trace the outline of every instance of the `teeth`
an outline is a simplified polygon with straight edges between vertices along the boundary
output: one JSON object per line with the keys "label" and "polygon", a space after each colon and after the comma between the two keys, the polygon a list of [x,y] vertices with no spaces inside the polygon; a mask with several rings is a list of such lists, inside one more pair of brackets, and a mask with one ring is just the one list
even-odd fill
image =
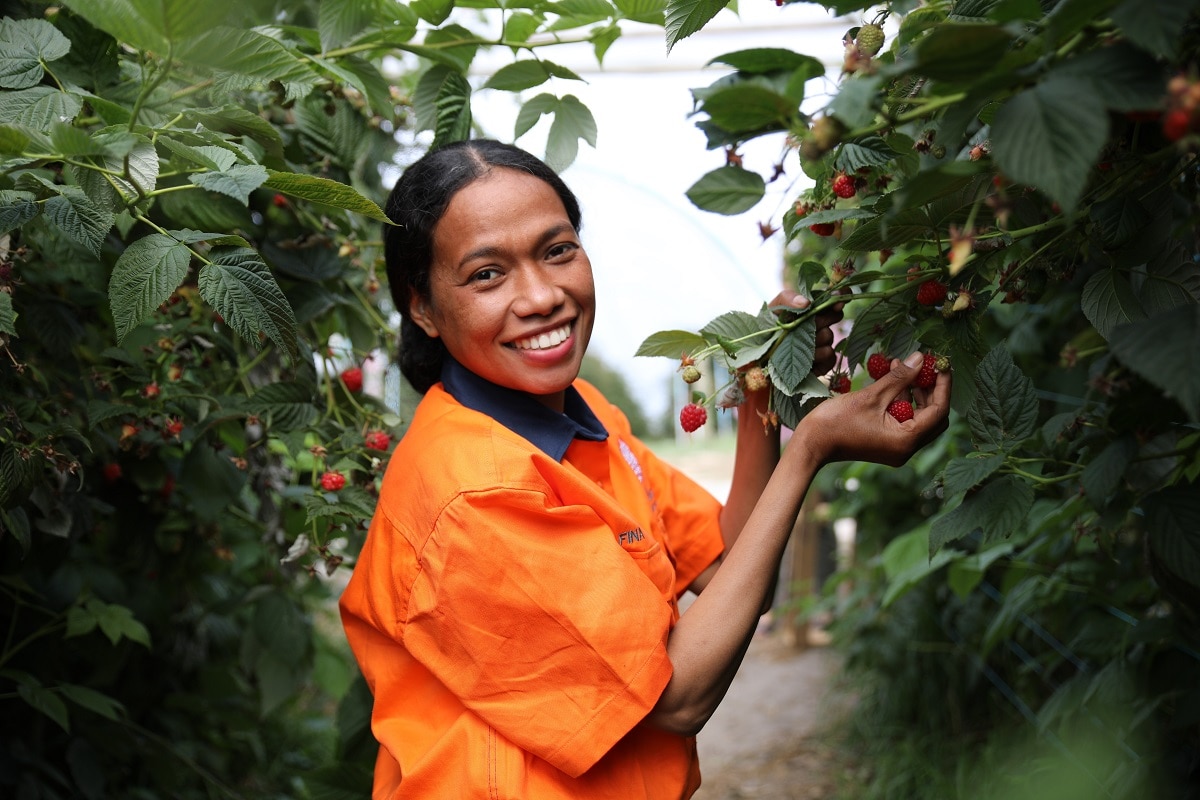
{"label": "teeth", "polygon": [[518,349],[533,350],[545,349],[560,344],[568,338],[570,331],[570,325],[567,324],[556,330],[541,334],[535,337],[531,337],[515,341],[514,344]]}

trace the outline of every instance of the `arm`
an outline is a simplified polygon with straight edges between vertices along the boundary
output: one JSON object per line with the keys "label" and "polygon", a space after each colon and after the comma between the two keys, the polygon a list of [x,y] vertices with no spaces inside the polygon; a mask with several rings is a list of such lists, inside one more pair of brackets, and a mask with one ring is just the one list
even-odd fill
{"label": "arm", "polygon": [[921,355],[915,354],[904,363],[896,362],[888,376],[861,390],[825,401],[804,418],[745,518],[745,522],[699,596],[681,617],[668,638],[668,654],[675,671],[647,721],[682,735],[695,735],[703,726],[726,693],[749,644],[762,608],[771,596],[780,559],[809,486],[822,465],[838,460],[860,460],[899,466],[946,428],[949,409],[950,376],[941,374],[931,391],[912,390],[919,407],[913,420],[901,424],[885,413],[888,403],[907,390],[918,373]]}

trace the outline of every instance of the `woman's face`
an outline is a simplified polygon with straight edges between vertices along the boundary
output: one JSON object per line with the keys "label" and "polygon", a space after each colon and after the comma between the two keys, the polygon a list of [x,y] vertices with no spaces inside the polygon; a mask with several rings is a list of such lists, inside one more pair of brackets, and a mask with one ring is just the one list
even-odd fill
{"label": "woman's face", "polygon": [[410,305],[411,318],[430,335],[441,338],[449,353],[472,372],[498,385],[528,393],[561,412],[564,391],[577,377],[594,323],[595,294],[590,262],[554,188],[536,177],[514,170],[499,167],[458,191],[434,229],[429,298],[414,297]]}

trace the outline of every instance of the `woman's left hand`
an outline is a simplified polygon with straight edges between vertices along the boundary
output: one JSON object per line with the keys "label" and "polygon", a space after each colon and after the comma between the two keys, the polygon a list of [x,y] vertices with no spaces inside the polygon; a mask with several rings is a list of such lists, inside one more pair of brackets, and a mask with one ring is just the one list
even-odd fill
{"label": "woman's left hand", "polygon": [[[833,347],[835,338],[831,328],[843,319],[843,304],[839,303],[816,316],[815,320],[816,324],[815,349],[812,374],[822,376],[829,372],[836,365],[836,353]],[[769,303],[772,308],[782,306],[805,310],[810,304],[810,299],[799,293],[785,288]]]}

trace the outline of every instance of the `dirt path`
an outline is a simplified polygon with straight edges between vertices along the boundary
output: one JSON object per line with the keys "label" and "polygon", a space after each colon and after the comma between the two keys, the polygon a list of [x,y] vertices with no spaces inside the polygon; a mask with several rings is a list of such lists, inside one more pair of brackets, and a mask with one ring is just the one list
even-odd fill
{"label": "dirt path", "polygon": [[[703,784],[692,800],[833,800],[840,762],[827,732],[834,721],[851,706],[848,697],[834,688],[839,669],[837,655],[825,646],[799,648],[787,643],[782,632],[764,627],[754,638],[741,667],[723,702],[697,738]],[[668,449],[662,456],[722,499],[726,496],[732,467],[732,453],[699,446]]]}

